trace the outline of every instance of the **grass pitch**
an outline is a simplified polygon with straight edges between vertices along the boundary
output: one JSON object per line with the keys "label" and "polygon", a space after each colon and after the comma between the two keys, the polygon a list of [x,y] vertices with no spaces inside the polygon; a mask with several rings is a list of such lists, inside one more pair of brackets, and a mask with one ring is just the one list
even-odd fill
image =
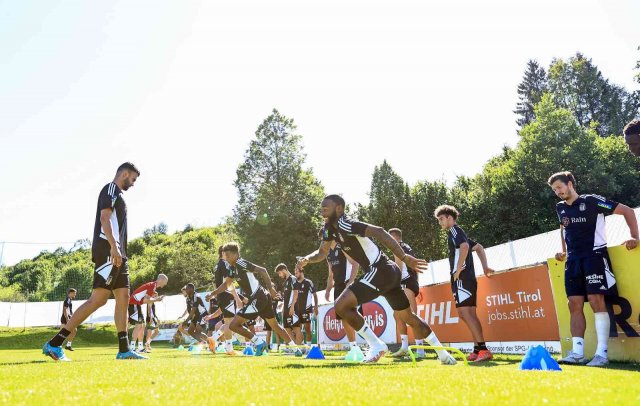
{"label": "grass pitch", "polygon": [[640,404],[640,366],[636,364],[614,364],[608,369],[563,366],[563,372],[518,371],[520,357],[498,356],[495,362],[479,365],[442,366],[432,357],[413,366],[409,361],[394,361],[388,358],[375,365],[350,364],[342,360],[343,354],[325,354],[327,359],[318,361],[282,355],[272,355],[264,357],[231,357],[203,352],[199,355],[156,344],[149,361],[116,361],[116,335],[110,327],[92,331],[81,330],[73,344],[78,350],[68,354],[73,363],[57,363],[42,355],[40,347],[54,333],[55,329],[32,329],[23,333],[15,330],[0,330],[0,402],[14,405],[97,404],[208,404],[221,402],[232,405],[268,405],[301,404],[305,405],[434,404],[454,405],[469,404],[582,404]]}

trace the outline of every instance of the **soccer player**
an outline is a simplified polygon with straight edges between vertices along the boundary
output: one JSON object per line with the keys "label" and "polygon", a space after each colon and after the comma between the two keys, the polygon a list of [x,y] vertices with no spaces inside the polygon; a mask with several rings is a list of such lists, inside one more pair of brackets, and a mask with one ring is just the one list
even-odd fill
{"label": "soccer player", "polygon": [[[223,248],[224,259],[229,265],[237,280],[243,294],[246,298],[244,305],[237,313],[230,323],[230,329],[248,339],[256,346],[256,355],[262,355],[267,343],[262,339],[247,329],[242,325],[248,320],[253,320],[258,316],[270,325],[274,332],[292,346],[296,346],[288,333],[277,323],[272,307],[272,297],[277,295],[266,269],[255,265],[241,258],[239,245],[235,243],[227,243]],[[230,339],[227,343],[227,350],[231,346]],[[300,349],[296,349],[297,355],[301,355]]]}
{"label": "soccer player", "polygon": [[633,120],[626,125],[623,130],[625,141],[631,153],[636,156],[640,156],[640,120]]}
{"label": "soccer player", "polygon": [[118,167],[114,180],[103,187],[99,195],[98,200],[92,247],[92,260],[95,264],[95,268],[92,294],[88,300],[75,311],[74,315],[56,335],[43,346],[43,353],[55,360],[69,361],[61,347],[62,343],[70,334],[79,325],[96,310],[105,305],[113,292],[116,301],[114,315],[114,319],[117,331],[119,346],[119,352],[115,358],[120,359],[146,359],[145,357],[129,350],[127,328],[127,310],[129,298],[129,279],[127,259],[127,208],[122,194],[135,184],[140,172],[132,163],[126,162]]}
{"label": "soccer player", "polygon": [[[155,302],[147,304],[146,327],[146,333],[145,352],[150,353],[152,350],[151,345],[151,341],[160,333],[159,328],[159,319],[158,319],[155,307]],[[157,292],[155,296],[157,298]]]}
{"label": "soccer player", "polygon": [[556,260],[561,261],[566,258],[565,271],[565,286],[570,314],[570,322],[573,345],[572,349],[560,362],[570,364],[584,364],[584,333],[587,326],[583,310],[586,299],[594,312],[597,341],[597,348],[594,356],[587,366],[604,366],[608,364],[607,348],[610,331],[610,318],[605,305],[605,295],[617,295],[617,287],[608,256],[604,216],[608,214],[620,214],[624,217],[632,238],[623,243],[629,251],[638,247],[638,226],[634,211],[627,206],[593,194],[578,195],[576,191],[576,179],[572,173],[567,171],[554,174],[549,178],[548,183],[557,197],[562,200],[555,205],[560,225],[562,252],[556,254]]}
{"label": "soccer player", "polygon": [[303,339],[301,329],[301,320],[298,313],[296,313],[296,305],[298,301],[299,292],[296,288],[296,278],[289,272],[288,267],[282,263],[276,266],[275,271],[278,276],[283,280],[283,325],[288,334],[291,336],[297,345],[302,345]]}
{"label": "soccer player", "polygon": [[136,341],[138,346],[137,352],[144,352],[144,343],[143,343],[145,331],[145,318],[141,308],[143,304],[151,305],[162,300],[164,296],[157,296],[156,290],[164,287],[168,282],[168,277],[162,273],[158,275],[156,280],[143,284],[131,293],[129,301],[128,314],[129,312],[129,323],[134,326],[131,342],[131,352],[136,349],[135,345]]}
{"label": "soccer player", "polygon": [[[426,337],[429,343],[434,346],[441,346],[439,341],[426,323],[412,312],[407,298],[400,285],[401,271],[371,239],[374,238],[399,257],[410,267],[420,272],[427,267],[426,261],[405,254],[401,247],[383,228],[350,219],[344,214],[346,204],[343,198],[337,195],[329,195],[323,199],[321,206],[322,215],[325,221],[323,239],[318,250],[298,260],[297,268],[303,268],[309,263],[316,263],[325,260],[335,243],[340,243],[346,254],[365,269],[365,274],[345,290],[335,302],[335,311],[355,329],[369,343],[369,351],[363,362],[368,363],[377,362],[388,350],[387,345],[379,339],[357,310],[358,305],[369,302],[382,295],[386,299],[393,310],[398,313],[401,321],[411,326],[418,340]],[[438,356],[443,364],[456,364],[455,360],[447,351],[437,350]]]}
{"label": "soccer player", "polygon": [[[278,316],[278,304],[281,300],[281,295],[278,291],[276,296],[272,296],[272,305],[273,311],[276,316],[276,322],[280,323]],[[272,338],[272,332],[273,330],[269,324],[265,320],[264,324],[264,328],[266,332],[266,341],[269,347],[271,344]],[[282,342],[276,333],[273,337],[274,337],[276,346],[277,346]],[[275,283],[272,283],[272,287],[275,291],[276,287]]]}
{"label": "soccer player", "polygon": [[207,309],[204,302],[200,296],[196,293],[194,284],[189,283],[185,286],[186,288],[188,307],[190,311],[188,319],[190,321],[187,333],[199,343],[208,343],[208,337],[203,332],[202,322],[204,317],[207,315]]}
{"label": "soccer player", "polygon": [[318,313],[318,299],[314,284],[310,279],[305,278],[304,269],[295,269],[296,284],[294,287],[298,292],[298,296],[296,304],[296,312],[304,329],[305,345],[310,346],[312,343],[311,318],[312,315],[317,317]]}
{"label": "soccer player", "polygon": [[487,347],[484,339],[482,327],[476,311],[477,293],[477,283],[472,252],[477,252],[482,264],[484,273],[489,278],[495,271],[488,266],[485,250],[481,245],[467,237],[463,229],[457,225],[458,211],[454,206],[443,205],[436,208],[434,214],[442,229],[447,231],[452,292],[455,300],[457,310],[460,317],[466,324],[474,340],[474,351],[466,358],[470,361],[479,362],[490,360],[494,357]]}
{"label": "soccer player", "polygon": [[[63,310],[61,318],[61,326],[64,327],[73,314],[72,305],[72,301],[76,298],[77,290],[69,287],[67,297],[63,303]],[[74,351],[72,347],[72,341],[77,333],[77,328],[74,328],[68,337],[65,349],[70,351]]]}
{"label": "soccer player", "polygon": [[[326,260],[328,265],[328,272],[327,287],[325,291],[325,300],[330,301],[330,292],[333,287],[334,290],[334,303],[345,289],[355,282],[359,266],[357,262],[347,258],[343,252],[340,243],[336,243],[334,247],[330,249]],[[357,345],[355,330],[344,320],[342,320],[340,316],[336,314],[336,317],[341,320],[351,349]],[[320,237],[322,238],[322,229]]]}
{"label": "soccer player", "polygon": [[[405,264],[398,256],[394,255],[394,261],[401,270],[401,286],[407,297],[412,311],[417,314],[417,305],[416,298],[419,294],[419,286],[417,272]],[[409,342],[408,337],[407,324],[398,319],[397,314],[393,313],[396,320],[397,330],[401,339],[401,348],[396,352],[390,355],[398,358],[408,356],[408,346]],[[393,228],[389,230],[389,234],[398,242],[405,254],[417,257],[413,250],[408,244],[403,241],[401,228]],[[420,358],[424,358],[425,354],[423,349],[416,350],[416,357]],[[416,345],[422,345],[424,340],[416,339]]]}

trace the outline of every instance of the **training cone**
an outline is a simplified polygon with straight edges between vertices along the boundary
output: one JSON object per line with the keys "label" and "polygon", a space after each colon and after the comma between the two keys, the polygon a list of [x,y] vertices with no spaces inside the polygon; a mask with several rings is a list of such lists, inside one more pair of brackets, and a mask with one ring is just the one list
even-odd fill
{"label": "training cone", "polygon": [[319,346],[313,346],[307,355],[306,359],[321,359],[321,360],[325,359],[324,355],[321,350]]}
{"label": "training cone", "polygon": [[520,365],[520,370],[543,370],[560,371],[562,370],[556,360],[552,358],[549,352],[542,346],[538,345],[530,348],[525,355],[525,356]]}
{"label": "training cone", "polygon": [[189,352],[192,352],[194,349],[194,345],[190,345],[188,349]]}
{"label": "training cone", "polygon": [[251,356],[255,355],[255,353],[252,346],[247,346],[243,352],[244,355]]}
{"label": "training cone", "polygon": [[181,345],[180,344],[177,348],[177,350],[181,351],[184,350],[184,347]]}
{"label": "training cone", "polygon": [[350,349],[345,358],[346,361],[357,362],[361,362],[364,358],[364,354],[359,346],[355,346]]}

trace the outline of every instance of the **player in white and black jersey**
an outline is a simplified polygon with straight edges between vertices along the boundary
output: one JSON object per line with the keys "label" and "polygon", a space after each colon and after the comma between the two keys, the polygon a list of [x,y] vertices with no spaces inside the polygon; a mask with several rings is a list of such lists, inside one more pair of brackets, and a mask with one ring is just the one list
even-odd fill
{"label": "player in white and black jersey", "polygon": [[[63,310],[61,318],[61,326],[64,327],[73,314],[73,308],[72,300],[74,300],[78,291],[74,288],[69,288],[68,291],[67,297],[63,303]],[[71,332],[67,339],[65,349],[71,351],[75,351],[72,347],[72,341],[75,337],[77,333],[77,328],[74,328]]]}
{"label": "player in white and black jersey", "polygon": [[[325,298],[328,303],[330,299],[331,288],[334,289],[333,297],[335,302],[348,286],[354,283],[358,273],[359,265],[352,258],[347,258],[343,252],[340,244],[336,243],[334,247],[330,249],[329,253],[327,257],[328,271],[327,286],[325,292]],[[336,317],[341,320],[351,349],[357,345],[356,338],[356,331],[346,321],[341,319],[336,313]],[[322,241],[322,228],[319,235]]]}
{"label": "player in white and black jersey", "polygon": [[[221,336],[225,342],[232,342],[232,333],[229,326],[237,311],[242,308],[243,304],[234,286],[235,276],[230,266],[223,258],[223,245],[218,248],[219,258],[214,273],[214,281],[217,288],[210,294],[217,299],[218,306],[222,312],[223,322],[223,326],[214,333],[212,337],[212,341],[220,341]],[[236,354],[232,346],[227,346],[229,355],[234,355]]]}
{"label": "player in white and black jersey", "polygon": [[202,298],[196,293],[194,284],[189,283],[185,286],[186,288],[188,307],[190,310],[189,318],[190,322],[188,330],[188,334],[201,344],[206,344],[208,340],[207,334],[204,334],[203,319],[208,313],[207,308]]}
{"label": "player in white and black jersey", "polygon": [[312,333],[311,326],[312,316],[318,317],[318,300],[316,290],[313,282],[309,279],[305,278],[304,270],[298,267],[295,271],[296,282],[294,287],[298,292],[298,299],[295,306],[301,325],[304,329],[304,339],[306,347],[312,345]]}
{"label": "player in white and black jersey", "polygon": [[112,292],[115,298],[115,305],[114,320],[118,334],[119,352],[115,358],[120,359],[145,359],[147,358],[129,350],[127,330],[127,316],[129,297],[129,279],[127,259],[127,209],[122,193],[133,186],[141,172],[131,163],[127,162],[118,167],[114,180],[103,187],[99,195],[95,220],[92,248],[92,260],[95,264],[95,268],[92,294],[88,300],[76,310],[75,314],[59,332],[59,333],[43,346],[43,354],[49,356],[55,360],[61,360],[68,361],[61,347],[64,340],[69,336],[71,332],[95,311],[106,304]]}
{"label": "player in white and black jersey", "polygon": [[624,243],[628,251],[638,248],[639,229],[634,210],[623,204],[593,194],[579,195],[576,190],[576,179],[572,173],[566,171],[554,174],[548,179],[548,184],[561,201],[557,203],[556,208],[561,233],[562,252],[556,254],[556,260],[561,261],[566,258],[565,271],[565,287],[570,315],[570,326],[573,344],[572,350],[559,362],[570,364],[583,364],[587,361],[584,356],[584,334],[586,327],[586,321],[584,313],[584,304],[587,300],[594,313],[597,342],[596,352],[593,358],[587,365],[600,367],[608,364],[608,341],[610,333],[610,317],[606,307],[605,296],[617,296],[617,285],[608,255],[605,226],[605,215],[618,214],[623,216],[630,232],[631,238]]}
{"label": "player in white and black jersey", "polygon": [[[416,271],[405,264],[398,256],[394,255],[394,260],[396,264],[401,270],[401,286],[409,301],[411,309],[414,313],[417,313],[417,306],[416,297],[420,294],[419,289],[418,276]],[[407,324],[402,322],[395,313],[397,331],[401,339],[401,348],[391,356],[398,358],[408,356],[408,351],[409,339],[408,335]],[[405,254],[415,257],[417,257],[412,248],[407,243],[403,241],[402,230],[398,228],[393,228],[389,230],[389,234],[396,240],[403,250]],[[416,350],[416,357],[420,358],[424,358],[425,354],[423,349]],[[416,339],[416,345],[422,345],[424,340]]]}
{"label": "player in white and black jersey", "polygon": [[301,326],[302,321],[298,312],[296,312],[296,306],[298,302],[298,297],[299,293],[296,287],[296,278],[290,273],[286,264],[281,263],[276,266],[275,271],[279,278],[283,279],[283,325],[288,334],[290,335],[296,344],[301,345],[303,341]]}
{"label": "player in white and black jersey", "polygon": [[[440,343],[427,324],[412,312],[407,298],[400,284],[401,272],[397,265],[388,258],[372,240],[373,237],[400,258],[409,266],[419,272],[427,268],[427,261],[405,254],[399,244],[383,228],[350,219],[344,213],[346,205],[344,199],[337,195],[329,195],[323,199],[321,209],[325,222],[322,242],[318,250],[298,260],[297,268],[303,268],[306,264],[319,262],[326,259],[330,250],[336,243],[340,243],[346,255],[356,261],[365,271],[364,275],[342,293],[335,303],[335,311],[355,329],[369,344],[369,351],[363,362],[367,363],[376,362],[388,351],[387,345],[380,340],[357,311],[358,305],[371,301],[379,296],[384,296],[394,311],[398,313],[400,320],[412,327],[417,339],[426,339],[431,345],[441,347]],[[455,360],[447,351],[437,350],[441,362],[445,364],[456,364]]]}
{"label": "player in white and black jersey", "polygon": [[[263,339],[253,333],[244,326],[245,322],[260,317],[269,324],[275,333],[291,346],[296,347],[289,334],[277,322],[272,306],[272,295],[277,295],[266,269],[252,263],[240,257],[240,246],[236,243],[228,243],[223,246],[223,257],[230,267],[233,276],[237,281],[244,296],[244,305],[237,313],[230,324],[230,329],[248,339],[256,346],[256,355],[262,355],[267,345]],[[301,351],[297,349],[297,355],[302,355]],[[227,348],[232,344],[227,340]]]}
{"label": "player in white and black jersey", "polygon": [[442,229],[447,231],[447,236],[449,256],[451,286],[457,311],[460,317],[466,325],[474,339],[474,351],[466,357],[469,361],[480,362],[492,360],[493,356],[491,352],[486,346],[482,326],[478,317],[476,305],[477,299],[477,283],[472,253],[476,252],[482,264],[485,276],[490,278],[494,271],[488,265],[484,248],[480,244],[469,238],[461,227],[457,224],[458,212],[454,206],[442,205],[435,209],[434,215]]}

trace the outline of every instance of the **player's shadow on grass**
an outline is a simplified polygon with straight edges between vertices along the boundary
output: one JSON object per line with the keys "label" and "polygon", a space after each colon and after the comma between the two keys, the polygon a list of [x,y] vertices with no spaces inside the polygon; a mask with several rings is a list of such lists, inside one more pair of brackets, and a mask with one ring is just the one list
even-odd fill
{"label": "player's shadow on grass", "polygon": [[[345,362],[333,362],[329,361],[331,362],[326,362],[319,365],[317,364],[313,365],[305,364],[296,364],[292,363],[280,366],[271,367],[273,369],[316,369],[333,368],[331,369],[340,368],[346,368],[361,367],[364,365],[361,363]],[[386,366],[382,364],[378,364],[381,366]],[[369,364],[372,365],[377,365],[375,364]],[[388,364],[385,365],[388,366]]]}
{"label": "player's shadow on grass", "polygon": [[35,364],[41,364],[49,362],[50,361],[44,360],[32,360],[28,361],[24,361],[8,362],[1,362],[0,365],[1,366],[22,365]]}

